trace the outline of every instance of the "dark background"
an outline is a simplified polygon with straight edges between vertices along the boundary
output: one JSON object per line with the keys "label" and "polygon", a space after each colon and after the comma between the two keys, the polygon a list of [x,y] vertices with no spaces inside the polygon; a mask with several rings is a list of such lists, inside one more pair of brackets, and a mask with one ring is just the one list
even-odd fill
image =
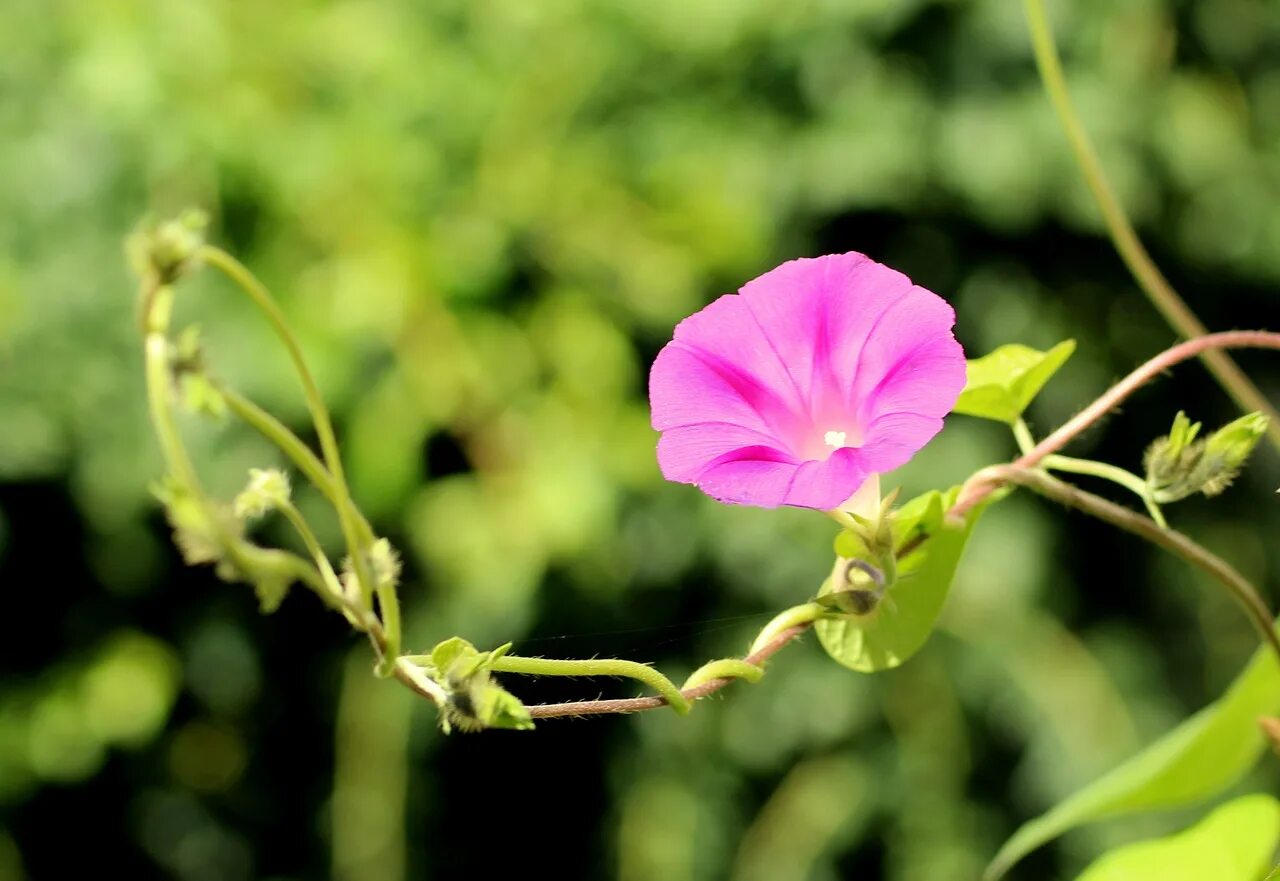
{"label": "dark background", "polygon": [[[280,296],[334,410],[358,501],[405,555],[409,643],[423,649],[452,634],[533,654],[651,660],[677,679],[711,656],[740,652],[773,612],[813,594],[825,573],[834,526],[812,512],[727,508],[658,476],[645,399],[646,368],[678,319],[786,258],[857,249],[902,270],[956,305],[958,338],[973,356],[1010,341],[1043,347],[1073,336],[1080,349],[1029,412],[1042,435],[1174,338],[1112,253],[1037,80],[1018,4],[1003,2],[467,2],[4,2],[0,11],[0,446],[0,881],[64,878],[94,866],[137,877],[191,879],[425,879],[550,873],[562,878],[970,881],[1017,824],[1087,782],[1214,697],[1253,648],[1248,622],[1202,578],[1123,535],[1019,493],[987,514],[974,536],[936,635],[902,669],[867,677],[836,666],[810,638],[778,655],[761,684],[730,688],[691,714],[544,722],[535,732],[442,736],[431,706],[372,675],[368,647],[301,589],[264,617],[249,590],[182,566],[147,488],[162,470],[146,423],[133,290],[121,244],[138,218],[199,204],[214,215],[212,238],[244,259]],[[1073,91],[1121,198],[1161,266],[1210,328],[1276,326],[1280,255],[1280,11],[1261,0],[1052,4]],[[230,287],[204,273],[182,288],[178,320],[203,325],[215,372],[306,433],[297,385],[266,327]],[[1275,603],[1280,457],[1268,447],[1227,496],[1172,507],[1172,522],[1237,564]],[[1236,412],[1198,364],[1142,392],[1071,451],[1133,468],[1179,408],[1214,427]],[[913,493],[951,485],[1014,451],[1001,426],[953,416],[941,437],[886,485]],[[274,454],[238,426],[191,423],[190,435],[209,483],[228,496]],[[1110,843],[1177,826],[1182,815],[1089,827],[1030,857],[1014,878],[1067,878]],[[526,702],[633,693],[626,684],[509,680]],[[1273,401],[1280,388],[1277,360],[1248,352],[1238,359]],[[337,535],[315,497],[299,499],[328,541]]]}

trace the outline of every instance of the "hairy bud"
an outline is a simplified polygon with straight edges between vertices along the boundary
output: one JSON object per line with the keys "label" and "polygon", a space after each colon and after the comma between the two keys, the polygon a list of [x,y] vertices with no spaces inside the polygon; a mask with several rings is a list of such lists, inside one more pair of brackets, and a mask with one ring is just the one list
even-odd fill
{"label": "hairy bud", "polygon": [[1146,479],[1154,500],[1162,504],[1180,500],[1198,492],[1214,497],[1227,488],[1238,474],[1266,430],[1267,418],[1260,413],[1251,413],[1237,419],[1205,438],[1197,440],[1202,424],[1192,422],[1180,410],[1169,434],[1154,441],[1145,455]]}

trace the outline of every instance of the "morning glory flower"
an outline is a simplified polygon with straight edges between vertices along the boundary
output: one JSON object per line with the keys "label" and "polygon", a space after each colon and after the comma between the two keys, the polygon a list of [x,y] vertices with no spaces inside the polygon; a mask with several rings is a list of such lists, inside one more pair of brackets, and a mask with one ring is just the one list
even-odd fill
{"label": "morning glory flower", "polygon": [[966,381],[964,352],[953,336],[954,311],[942,298],[912,283],[907,277],[856,252],[787,262],[680,322],[652,366],[649,385],[653,427],[662,433],[657,452],[661,473],[669,480],[692,484],[719,501],[770,508],[785,505],[827,510],[845,506],[864,485],[878,494],[878,475],[903,465],[939,431]]}

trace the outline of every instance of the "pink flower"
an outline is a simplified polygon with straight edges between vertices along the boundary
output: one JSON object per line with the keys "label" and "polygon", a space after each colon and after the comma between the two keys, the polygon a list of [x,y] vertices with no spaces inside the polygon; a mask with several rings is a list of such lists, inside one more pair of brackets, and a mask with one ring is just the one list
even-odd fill
{"label": "pink flower", "polygon": [[718,501],[766,507],[786,505],[829,510],[850,499],[869,477],[901,467],[939,431],[965,383],[966,367],[962,349],[953,336],[954,311],[943,299],[860,253],[788,261],[682,321],[651,367],[650,392],[653,427],[663,433],[658,445],[659,468],[668,480],[693,484]]}

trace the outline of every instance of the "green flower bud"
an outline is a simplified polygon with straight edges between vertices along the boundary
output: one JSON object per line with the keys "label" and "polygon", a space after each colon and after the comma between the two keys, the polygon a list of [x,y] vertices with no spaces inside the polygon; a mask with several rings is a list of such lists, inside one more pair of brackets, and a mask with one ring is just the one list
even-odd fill
{"label": "green flower bud", "polygon": [[476,731],[488,728],[502,728],[524,730],[534,727],[527,709],[519,700],[493,681],[490,671],[493,662],[510,649],[510,643],[489,652],[480,652],[464,639],[454,637],[437,645],[430,654],[430,661],[422,665],[423,671],[444,688],[449,698],[442,708],[441,725],[447,734],[454,727],[464,731]]}
{"label": "green flower bud", "polygon": [[197,209],[189,209],[177,218],[157,224],[146,224],[130,237],[126,246],[129,258],[135,272],[144,277],[154,277],[160,285],[171,284],[194,267],[199,250],[204,245],[204,234],[208,224],[208,214]]}
{"label": "green flower bud", "polygon": [[280,508],[290,503],[291,497],[291,490],[288,476],[280,469],[251,469],[249,485],[236,497],[234,504],[234,512],[237,517],[247,519],[255,519],[263,516],[270,511]]}
{"label": "green flower bud", "polygon": [[398,553],[388,540],[384,538],[379,538],[371,545],[368,555],[372,576],[377,587],[396,587],[399,583],[402,567],[401,559]]}
{"label": "green flower bud", "polygon": [[[362,555],[373,583],[370,589],[393,588],[398,586],[401,577],[402,565],[400,555],[387,539],[381,538],[373,542]],[[354,561],[348,556],[343,559],[340,578],[344,591],[348,598],[355,600],[361,597],[359,582]]]}
{"label": "green flower bud", "polygon": [[1267,431],[1268,418],[1259,412],[1253,412],[1237,419],[1218,430],[1206,440],[1202,466],[1207,475],[1201,490],[1206,496],[1214,496],[1225,490],[1239,473],[1254,449]]}
{"label": "green flower bud", "polygon": [[1207,437],[1196,440],[1202,424],[1192,422],[1180,411],[1168,436],[1157,439],[1148,449],[1145,458],[1147,479],[1154,501],[1161,504],[1177,501],[1198,492],[1210,497],[1219,494],[1230,485],[1265,432],[1268,419],[1260,413],[1250,413],[1228,424]]}

